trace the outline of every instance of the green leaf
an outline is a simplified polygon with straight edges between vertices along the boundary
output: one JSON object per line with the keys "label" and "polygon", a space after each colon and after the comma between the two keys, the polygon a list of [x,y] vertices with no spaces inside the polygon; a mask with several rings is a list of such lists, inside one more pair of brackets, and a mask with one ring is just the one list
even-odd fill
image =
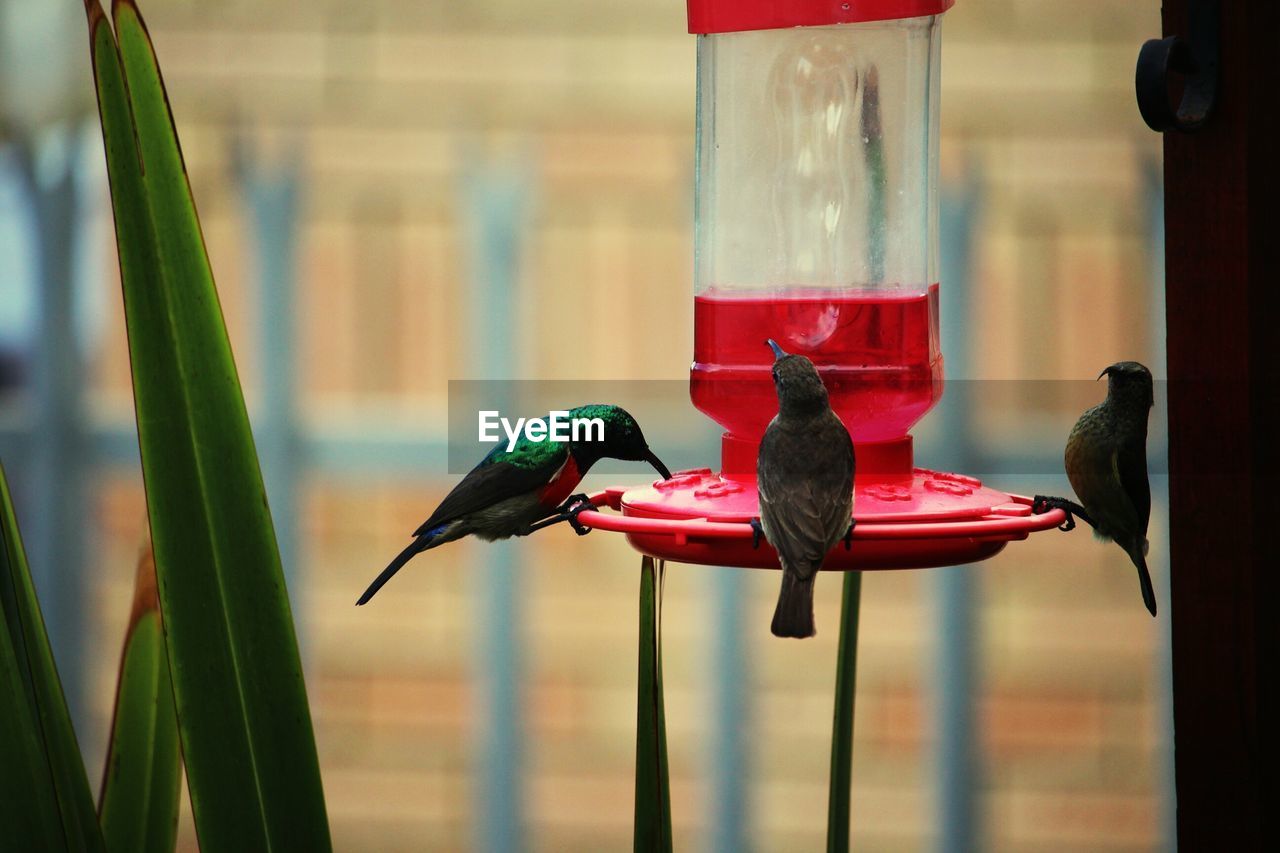
{"label": "green leaf", "polygon": [[164,86],[146,27],[132,2],[114,3],[115,39],[96,0],[88,0],[90,41],[115,219],[141,453],[167,649],[192,809],[203,850],[293,849],[316,851],[331,847],[309,708],[280,560],[244,402]]}
{"label": "green leaf", "polygon": [[862,574],[858,571],[846,571],[844,575],[840,631],[839,636],[829,786],[827,845],[828,853],[845,853],[849,850],[851,782],[858,626]]}
{"label": "green leaf", "polygon": [[103,850],[103,844],[82,759],[48,640],[24,551],[4,471],[0,465],[0,718],[0,845],[13,850]]}
{"label": "green leaf", "polygon": [[5,769],[0,775],[0,834],[17,849],[32,850],[67,849],[65,832],[59,811],[56,791],[39,729],[35,721],[23,677],[23,664],[13,644],[7,614],[0,611],[0,765]]}
{"label": "green leaf", "polygon": [[635,851],[672,851],[671,813],[662,675],[660,624],[661,618],[661,589],[665,563],[644,555],[641,566],[636,756],[635,805],[633,835]]}
{"label": "green leaf", "polygon": [[181,776],[181,759],[176,716],[157,599],[154,560],[149,546],[139,558],[133,606],[122,654],[110,743],[104,771],[100,810],[101,826],[108,850],[114,853],[156,853],[175,849]]}

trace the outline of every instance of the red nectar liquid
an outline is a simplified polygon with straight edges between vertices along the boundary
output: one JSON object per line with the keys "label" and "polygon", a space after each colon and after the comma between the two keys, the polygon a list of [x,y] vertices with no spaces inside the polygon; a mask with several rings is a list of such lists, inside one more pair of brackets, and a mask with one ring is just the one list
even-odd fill
{"label": "red nectar liquid", "polygon": [[782,296],[767,294],[759,296],[712,288],[695,298],[694,362],[691,372],[691,397],[695,406],[737,437],[757,443],[778,408],[771,372],[773,356],[765,341],[772,338],[787,352],[805,355],[813,361],[825,383],[833,409],[839,415],[856,443],[900,439],[942,397],[943,369],[938,330],[938,284],[914,291],[839,291],[801,290]]}

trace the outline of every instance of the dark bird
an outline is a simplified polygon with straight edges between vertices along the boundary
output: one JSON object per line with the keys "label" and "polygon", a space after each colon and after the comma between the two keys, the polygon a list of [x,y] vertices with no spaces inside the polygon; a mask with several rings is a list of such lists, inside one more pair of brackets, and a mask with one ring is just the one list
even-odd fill
{"label": "dark bird", "polygon": [[852,512],[855,462],[853,444],[846,428],[830,407],[827,391],[815,367],[807,357],[785,353],[773,340],[767,342],[776,356],[772,371],[780,409],[767,428],[760,445],[757,466],[760,520],[752,523],[758,537],[761,532],[779,554],[783,574],[780,595],[770,629],[775,636],[802,638],[814,636],[813,595],[815,577],[828,551],[843,538],[848,547],[853,529]]}
{"label": "dark bird", "polygon": [[415,539],[381,572],[356,603],[363,606],[402,566],[419,553],[469,535],[488,541],[524,535],[560,521],[569,521],[581,535],[588,531],[577,523],[577,513],[592,507],[585,495],[570,495],[593,464],[604,458],[648,462],[667,480],[671,473],[648,446],[637,422],[628,412],[614,405],[587,405],[568,411],[571,419],[598,419],[603,422],[603,436],[589,429],[569,441],[533,440],[524,431],[510,451],[502,441],[462,479],[414,534]]}
{"label": "dark bird", "polygon": [[1068,511],[1067,529],[1073,528],[1072,513],[1091,525],[1098,540],[1113,540],[1123,548],[1137,569],[1144,603],[1152,616],[1156,615],[1156,600],[1145,557],[1148,550],[1147,530],[1150,512],[1150,493],[1146,460],[1146,443],[1149,413],[1154,403],[1152,375],[1141,363],[1126,361],[1109,366],[1097,377],[1108,376],[1108,395],[1102,403],[1086,411],[1077,421],[1068,438],[1064,456],[1066,474],[1082,505],[1077,505],[1063,499],[1037,497],[1034,504],[1036,512],[1053,507]]}

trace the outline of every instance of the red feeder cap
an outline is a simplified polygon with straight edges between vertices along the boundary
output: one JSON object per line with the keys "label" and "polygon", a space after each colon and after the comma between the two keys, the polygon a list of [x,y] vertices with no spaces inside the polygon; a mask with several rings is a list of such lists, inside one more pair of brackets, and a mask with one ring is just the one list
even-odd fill
{"label": "red feeder cap", "polygon": [[704,34],[838,24],[900,19],[941,14],[952,6],[956,0],[687,0],[690,33]]}

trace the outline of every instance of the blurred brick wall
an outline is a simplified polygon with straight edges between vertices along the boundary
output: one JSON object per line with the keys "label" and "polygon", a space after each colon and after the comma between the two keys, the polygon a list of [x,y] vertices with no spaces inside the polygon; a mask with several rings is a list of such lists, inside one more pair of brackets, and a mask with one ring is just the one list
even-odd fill
{"label": "blurred brick wall", "polygon": [[[229,177],[229,139],[237,128],[271,158],[301,157],[306,178],[299,304],[304,405],[314,420],[390,409],[406,419],[440,411],[447,379],[469,376],[457,319],[467,304],[458,190],[466,166],[489,155],[526,158],[537,186],[521,280],[523,378],[683,378],[689,365],[694,40],[684,32],[684,4],[546,0],[542,2],[150,2],[143,2],[167,78],[241,370],[252,390],[255,370],[244,203]],[[1156,3],[960,0],[944,24],[943,177],[954,184],[975,169],[983,182],[975,261],[975,375],[984,378],[1092,378],[1105,363],[1150,353],[1142,170],[1159,152],[1132,105],[1132,67],[1139,43],[1159,28]],[[341,850],[466,849],[473,844],[475,747],[476,546],[459,544],[420,560],[368,609],[351,602],[450,484],[311,479],[306,487],[301,599],[312,697],[334,835]],[[989,850],[1146,850],[1158,837],[1156,623],[1145,616],[1124,554],[1077,536],[1040,536],[987,563],[980,572],[985,679],[980,711],[988,775],[983,800]],[[625,849],[631,832],[637,558],[615,537],[555,532],[523,544],[530,849]],[[854,841],[861,850],[916,850],[935,835],[930,748],[933,575],[886,572],[866,578],[854,780]],[[819,584],[819,638],[803,645],[774,641],[767,633],[777,576],[748,572],[752,714],[749,835],[762,851],[821,847],[839,590],[836,577]],[[668,573],[664,633],[677,848],[696,849],[707,842],[710,570],[673,565]],[[138,481],[113,474],[102,479],[97,688],[104,725],[143,509]],[[128,365],[114,299],[116,333],[98,365],[101,406],[127,407]],[[1059,442],[1072,420],[1067,411],[1045,441]],[[1153,553],[1166,540],[1153,519]]]}

